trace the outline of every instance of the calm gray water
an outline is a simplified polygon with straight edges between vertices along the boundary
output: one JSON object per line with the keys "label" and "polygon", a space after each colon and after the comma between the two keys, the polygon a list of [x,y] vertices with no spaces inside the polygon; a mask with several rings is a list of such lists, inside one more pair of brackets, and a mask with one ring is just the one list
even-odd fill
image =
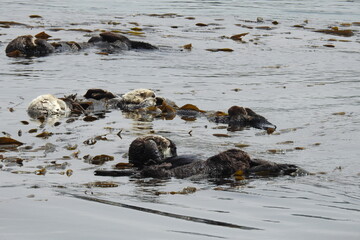
{"label": "calm gray water", "polygon": [[[30,151],[21,146],[16,150],[1,152],[0,173],[0,239],[140,239],[339,239],[359,239],[360,205],[359,118],[360,88],[360,25],[360,1],[339,1],[335,0],[305,1],[266,0],[252,1],[167,1],[163,0],[145,1],[1,1],[0,21],[16,21],[33,27],[15,26],[0,29],[0,83],[2,87],[0,98],[1,135],[8,135],[32,147]],[[117,111],[106,114],[106,118],[92,122],[59,120],[62,124],[56,127],[50,125],[40,128],[39,123],[30,120],[26,112],[27,104],[38,95],[49,93],[59,96],[76,93],[83,95],[88,88],[102,88],[117,93],[123,93],[136,88],[149,88],[181,105],[192,103],[205,110],[226,110],[233,105],[248,106],[278,126],[276,134],[268,135],[255,128],[233,133],[203,119],[188,123],[178,117],[172,120],[137,121]],[[151,179],[112,178],[94,176],[93,171],[99,168],[109,169],[118,162],[127,162],[126,155],[130,142],[138,136],[147,134],[151,131],[169,137],[177,143],[179,154],[194,153],[205,158],[240,144],[250,145],[243,149],[253,156],[277,162],[295,163],[314,174],[303,177],[286,177],[222,182],[179,180],[155,181]],[[21,59],[7,58],[4,53],[7,43],[19,35],[34,34],[45,31],[55,39],[84,41],[101,30],[117,30],[128,32],[136,24],[143,32],[142,36],[127,35],[132,39],[147,41],[160,47],[160,51],[146,52],[132,51],[105,56],[96,54],[96,49],[78,53],[63,53],[41,58]],[[87,154],[93,155],[104,154],[113,155],[116,159],[101,166],[91,165],[82,159]],[[350,38],[313,32],[313,29],[325,29],[330,27],[354,30],[355,35]],[[46,130],[55,134],[47,139],[37,139],[30,129]],[[99,141],[94,145],[84,145],[84,140],[105,134],[109,141]],[[180,191],[186,187],[195,187],[197,191],[191,194],[156,194],[162,192]],[[230,36],[247,32],[243,43],[230,40]],[[234,52],[208,52],[208,48],[232,48]],[[93,186],[97,180],[112,183],[110,188]],[[271,26],[273,30],[251,29],[239,25],[250,27]],[[181,46],[192,43],[192,51],[182,51]],[[35,175],[35,170],[47,168],[46,175]],[[228,138],[216,138],[215,134],[229,134]],[[93,32],[70,31],[68,29],[87,29]],[[308,29],[291,27],[305,23]],[[264,18],[264,23],[256,23],[257,16]],[[70,169],[74,172],[70,177],[63,173]],[[33,14],[41,15],[42,19],[28,17]],[[209,25],[201,28],[195,23],[204,23]],[[122,139],[115,135],[122,129]],[[77,144],[75,151],[66,149]],[[29,121],[30,125],[24,125],[19,121]],[[50,31],[55,28],[64,29],[59,31]],[[279,25],[271,24],[275,19]]]}

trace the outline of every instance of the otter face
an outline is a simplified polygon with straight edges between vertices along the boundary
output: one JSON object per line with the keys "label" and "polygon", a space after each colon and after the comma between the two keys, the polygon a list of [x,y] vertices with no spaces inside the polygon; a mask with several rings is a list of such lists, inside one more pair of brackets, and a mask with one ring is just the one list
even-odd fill
{"label": "otter face", "polygon": [[41,116],[60,115],[65,115],[69,113],[70,113],[70,109],[66,103],[62,100],[57,98],[51,94],[47,94],[45,95],[38,96],[38,97],[31,101],[28,107],[28,114],[33,118],[37,118]]}
{"label": "otter face", "polygon": [[6,48],[6,55],[10,57],[23,57],[40,56],[44,56],[50,53],[54,52],[54,47],[45,40],[41,39],[37,39],[30,35],[23,35],[25,36],[20,36],[11,41]]}
{"label": "otter face", "polygon": [[131,104],[139,104],[145,100],[148,99],[154,99],[154,100],[156,104],[155,94],[152,90],[146,89],[136,89],[134,90],[129,92],[123,95],[122,98],[124,101],[125,102]]}
{"label": "otter face", "polygon": [[252,110],[249,108],[245,108],[237,106],[233,106],[228,110],[229,116],[229,123],[228,130],[231,131],[238,131],[242,130],[246,127],[252,127],[266,130],[271,129],[275,130],[276,126],[271,123],[265,118],[262,116],[257,114]]}
{"label": "otter face", "polygon": [[160,164],[164,162],[166,158],[171,157],[177,156],[175,144],[170,140],[164,137],[157,135],[150,135],[152,136],[139,137],[133,141],[130,145],[129,150],[129,162],[133,164],[137,167],[142,168],[149,165]]}

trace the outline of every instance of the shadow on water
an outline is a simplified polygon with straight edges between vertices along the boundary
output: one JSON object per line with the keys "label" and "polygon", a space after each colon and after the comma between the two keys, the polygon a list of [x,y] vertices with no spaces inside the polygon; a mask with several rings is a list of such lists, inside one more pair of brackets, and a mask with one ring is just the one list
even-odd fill
{"label": "shadow on water", "polygon": [[143,212],[159,215],[183,220],[188,221],[213,225],[230,228],[235,228],[243,230],[264,230],[262,229],[253,227],[243,226],[225,222],[208,219],[195,217],[184,215],[176,214],[168,212],[151,209],[122,203],[91,197],[74,194],[64,193],[67,195],[80,199],[95,202],[114,206],[119,207],[130,209]]}

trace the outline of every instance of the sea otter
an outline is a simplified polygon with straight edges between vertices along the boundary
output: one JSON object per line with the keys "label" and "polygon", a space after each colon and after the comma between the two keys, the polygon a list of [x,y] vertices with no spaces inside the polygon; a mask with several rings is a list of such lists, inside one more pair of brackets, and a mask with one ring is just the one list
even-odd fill
{"label": "sea otter", "polygon": [[176,147],[174,143],[170,139],[157,135],[151,135],[149,136],[139,137],[134,140],[130,145],[129,150],[129,163],[133,164],[137,168],[141,169],[146,166],[150,166],[151,165],[164,163],[166,158],[177,157]]}
{"label": "sea otter", "polygon": [[20,36],[11,41],[7,46],[5,50],[7,56],[12,57],[39,57],[48,55],[55,52],[77,51],[91,47],[96,47],[100,49],[105,52],[112,53],[117,51],[135,49],[157,49],[157,47],[145,42],[133,41],[122,35],[109,32],[99,33],[99,36],[91,37],[88,42],[80,42],[80,43],[71,41],[67,42],[63,41],[59,42],[54,42],[50,44],[47,40],[33,37],[32,35],[26,35]]}
{"label": "sea otter", "polygon": [[304,169],[292,164],[279,164],[274,162],[258,159],[253,159],[244,151],[237,149],[230,149],[215,155],[209,158],[205,161],[196,156],[192,155],[177,156],[175,143],[169,139],[158,135],[149,135],[151,136],[140,137],[136,138],[131,144],[129,148],[129,163],[131,163],[137,168],[134,170],[116,171],[96,170],[95,175],[112,176],[134,176],[158,178],[189,178],[193,179],[208,178],[226,178],[230,177],[236,173],[245,176],[260,176],[265,177],[287,175],[296,176],[308,174]]}
{"label": "sea otter", "polygon": [[257,159],[253,159],[244,151],[237,149],[230,149],[213,156],[204,161],[202,160],[196,160],[192,161],[188,164],[174,167],[173,166],[164,164],[147,166],[142,169],[140,173],[142,177],[165,178],[175,177],[176,178],[190,178],[194,179],[209,178],[226,178],[230,177],[236,173],[246,176],[260,176],[264,177],[288,175],[296,176],[301,175],[305,175],[308,173],[298,166],[291,164],[280,164],[264,160]]}
{"label": "sea otter", "polygon": [[65,115],[63,116],[70,114],[71,110],[71,109],[67,103],[63,100],[56,97],[50,94],[44,94],[46,95],[41,95],[31,101],[27,109],[29,116],[35,119],[40,117],[42,116],[44,117],[54,115]]}

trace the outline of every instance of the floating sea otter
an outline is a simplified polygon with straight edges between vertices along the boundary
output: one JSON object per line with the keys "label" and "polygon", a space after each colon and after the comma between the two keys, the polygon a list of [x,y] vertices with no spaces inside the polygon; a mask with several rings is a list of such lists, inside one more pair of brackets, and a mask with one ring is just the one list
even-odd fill
{"label": "floating sea otter", "polygon": [[237,106],[230,107],[227,114],[222,112],[207,111],[199,110],[196,106],[189,104],[179,107],[173,102],[162,97],[156,96],[154,91],[147,89],[136,89],[122,95],[116,95],[108,91],[101,89],[89,89],[83,97],[91,100],[78,99],[75,94],[59,99],[51,95],[43,95],[33,100],[29,107],[28,112],[31,117],[36,118],[41,115],[65,115],[71,111],[73,113],[85,113],[85,110],[91,105],[89,109],[99,111],[105,111],[109,109],[120,109],[131,118],[145,120],[143,119],[164,118],[170,120],[177,116],[179,116],[185,120],[194,119],[198,117],[206,117],[210,122],[228,124],[228,131],[235,131],[241,130],[246,127],[252,127],[273,132],[277,127],[262,116],[257,114],[250,109]]}
{"label": "floating sea otter", "polygon": [[35,57],[45,56],[55,52],[73,51],[77,51],[91,47],[96,47],[101,49],[102,51],[110,53],[115,52],[120,50],[141,49],[157,49],[157,47],[145,42],[133,41],[122,35],[109,32],[104,32],[95,37],[90,38],[88,42],[79,43],[77,42],[54,42],[50,44],[47,40],[33,37],[32,35],[28,35],[20,36],[11,41],[7,46],[5,51],[7,56],[12,57],[28,57],[37,56]]}
{"label": "floating sea otter", "polygon": [[231,149],[212,156],[205,161],[193,156],[177,156],[175,144],[170,140],[161,136],[155,135],[140,137],[132,142],[129,148],[129,162],[133,164],[139,170],[131,171],[113,171],[99,170],[94,173],[98,175],[110,175],[114,176],[133,175],[140,175],[141,177],[168,178],[172,177],[179,178],[225,178],[230,177],[236,173],[246,176],[273,176],[290,175],[295,176],[308,174],[304,169],[292,164],[280,164],[264,160],[257,159],[253,159],[244,151],[237,149]]}

